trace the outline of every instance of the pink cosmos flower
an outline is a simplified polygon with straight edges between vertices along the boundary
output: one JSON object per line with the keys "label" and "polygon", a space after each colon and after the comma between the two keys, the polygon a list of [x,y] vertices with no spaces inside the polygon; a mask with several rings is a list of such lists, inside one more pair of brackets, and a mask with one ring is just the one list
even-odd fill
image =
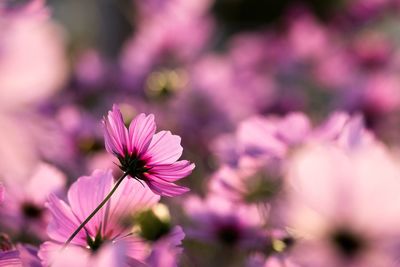
{"label": "pink cosmos flower", "polygon": [[187,214],[195,225],[188,233],[190,237],[202,241],[221,244],[229,247],[238,248],[252,248],[264,245],[265,240],[262,229],[265,219],[256,206],[230,202],[216,195],[210,195],[205,199],[201,199],[195,196],[189,197],[184,203],[184,208]]}
{"label": "pink cosmos flower", "polygon": [[398,260],[398,248],[400,233],[398,226],[400,221],[400,208],[397,204],[400,200],[400,169],[397,163],[383,146],[377,144],[360,147],[354,150],[346,150],[330,145],[313,144],[295,154],[289,168],[289,177],[292,186],[291,203],[288,207],[289,220],[287,225],[298,238],[291,255],[300,263],[306,266],[321,267],[380,267],[397,266],[393,264]]}
{"label": "pink cosmos flower", "polygon": [[180,158],[183,149],[180,143],[180,137],[172,134],[168,131],[161,131],[155,134],[156,128],[153,115],[140,114],[130,123],[129,130],[125,127],[121,112],[115,104],[113,110],[108,113],[108,117],[103,120],[105,132],[105,146],[107,151],[115,155],[119,160],[121,170],[128,173],[130,177],[146,183],[152,191],[159,195],[168,196],[174,196],[182,194],[190,190],[184,187],[172,183],[183,178],[191,173],[195,165],[186,160],[176,161]]}
{"label": "pink cosmos flower", "polygon": [[60,251],[65,241],[87,216],[91,213],[110,191],[114,184],[111,170],[105,171],[98,170],[93,172],[91,176],[80,177],[70,188],[68,192],[68,204],[51,194],[47,206],[53,217],[47,229],[48,234],[52,240],[44,243],[40,248],[39,256],[46,267],[50,264],[55,267],[70,266],[83,267],[94,266],[135,266],[146,259],[149,254],[148,247],[140,237],[136,235],[129,229],[123,225],[123,221],[130,215],[150,207],[159,201],[159,196],[155,195],[148,188],[137,183],[132,183],[127,180],[123,180],[119,188],[103,208],[97,213],[64,250]]}
{"label": "pink cosmos flower", "polygon": [[20,234],[34,235],[37,238],[46,238],[45,228],[49,220],[49,215],[45,209],[45,202],[49,194],[57,194],[62,192],[66,182],[66,178],[64,174],[56,168],[46,163],[41,163],[33,171],[30,177],[24,177],[24,180],[13,179],[3,179],[7,189],[4,195],[4,203],[0,207],[1,225],[11,231],[19,231],[23,230]]}

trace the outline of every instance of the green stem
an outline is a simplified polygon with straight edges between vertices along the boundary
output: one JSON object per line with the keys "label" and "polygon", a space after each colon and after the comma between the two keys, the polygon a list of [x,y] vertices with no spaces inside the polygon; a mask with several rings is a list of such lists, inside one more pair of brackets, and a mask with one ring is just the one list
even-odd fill
{"label": "green stem", "polygon": [[80,225],[72,234],[65,243],[63,247],[64,248],[68,246],[68,245],[74,238],[85,226],[96,214],[108,201],[114,193],[124,179],[124,178],[128,176],[128,172],[125,172],[117,181],[112,189],[104,199],[93,211]]}

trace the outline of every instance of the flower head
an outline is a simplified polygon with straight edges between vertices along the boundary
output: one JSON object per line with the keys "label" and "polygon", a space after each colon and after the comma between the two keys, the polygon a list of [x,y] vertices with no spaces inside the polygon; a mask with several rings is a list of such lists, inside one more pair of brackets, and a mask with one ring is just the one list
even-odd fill
{"label": "flower head", "polygon": [[264,238],[262,229],[265,217],[259,211],[257,206],[230,202],[225,199],[215,195],[211,194],[204,199],[194,196],[189,197],[184,204],[185,211],[191,220],[195,224],[193,228],[188,231],[188,236],[194,239],[205,242],[223,245],[227,247],[253,248],[263,246]]}
{"label": "flower head", "polygon": [[[62,193],[66,182],[66,177],[60,170],[46,163],[40,163],[33,171],[30,177],[25,177],[25,181],[12,180],[8,178],[3,180],[7,190],[4,195],[4,203],[0,208],[1,226],[15,233],[24,228],[24,235],[31,235],[37,238],[46,238],[45,228],[49,220],[49,215],[44,206],[47,198],[49,194],[58,194]],[[0,201],[1,199],[1,187],[0,189]]]}
{"label": "flower head", "polygon": [[[53,219],[47,229],[48,234],[52,240],[44,243],[40,248],[39,256],[45,265],[60,266],[124,266],[132,262],[144,262],[149,253],[148,247],[140,237],[134,234],[132,230],[124,226],[122,222],[126,216],[148,208],[158,202],[159,198],[147,188],[127,180],[122,181],[120,188],[111,198],[104,208],[100,210],[78,234],[64,250],[60,251],[65,241],[78,226],[98,204],[113,187],[114,181],[111,171],[104,171],[96,170],[92,175],[79,178],[71,187],[68,192],[69,205],[52,194],[47,205],[52,215]],[[69,264],[65,265],[67,260]]]}
{"label": "flower head", "polygon": [[330,145],[313,144],[300,150],[293,158],[288,173],[292,186],[291,203],[288,207],[289,212],[288,224],[291,230],[300,238],[293,248],[293,257],[305,266],[344,267],[376,267],[391,266],[398,258],[397,248],[400,232],[397,226],[400,220],[399,206],[392,203],[399,203],[400,180],[399,180],[400,170],[396,161],[392,156],[382,145],[376,144],[349,151]]}
{"label": "flower head", "polygon": [[129,128],[125,127],[121,112],[115,104],[112,110],[103,121],[105,132],[105,146],[107,151],[115,155],[119,160],[121,170],[128,173],[130,177],[145,182],[153,192],[165,196],[177,196],[190,190],[187,188],[172,183],[183,178],[191,173],[195,165],[186,160],[176,161],[180,158],[183,149],[180,143],[180,137],[172,134],[168,131],[161,131],[155,134],[156,128],[153,115],[140,114],[130,123]]}

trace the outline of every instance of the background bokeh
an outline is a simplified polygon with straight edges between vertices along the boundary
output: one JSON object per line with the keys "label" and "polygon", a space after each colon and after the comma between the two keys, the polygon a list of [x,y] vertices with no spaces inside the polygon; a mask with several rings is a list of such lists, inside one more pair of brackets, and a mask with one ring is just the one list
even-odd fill
{"label": "background bokeh", "polygon": [[[0,8],[0,121],[0,177],[6,188],[20,188],[10,190],[14,210],[3,208],[4,220],[0,229],[10,235],[13,242],[26,242],[38,246],[46,237],[46,220],[35,221],[42,211],[44,198],[31,207],[25,201],[33,191],[24,190],[28,177],[36,176],[42,164],[50,165],[65,176],[65,182],[55,182],[51,190],[65,197],[65,189],[79,177],[98,169],[112,168],[116,177],[121,172],[113,162],[113,157],[105,152],[101,121],[114,104],[118,104],[127,124],[139,113],[155,113],[157,127],[181,136],[185,158],[197,164],[194,172],[180,183],[192,189],[188,196],[161,200],[168,206],[173,225],[182,225],[186,234],[179,266],[296,266],[286,262],[286,249],[297,236],[290,231],[292,223],[282,211],[290,210],[286,200],[296,194],[279,192],[290,184],[286,180],[292,169],[305,163],[292,154],[310,140],[335,140],[347,149],[357,143],[370,143],[370,137],[389,150],[397,162],[400,126],[400,1],[396,0],[284,0],[280,1],[242,0],[49,0],[44,4],[40,1],[6,1]],[[254,210],[243,200],[235,212],[225,210],[233,194],[227,189],[250,185],[243,177],[252,177],[257,181],[253,189],[263,189],[257,194],[269,198]],[[366,266],[363,261],[355,262],[329,260],[333,266]],[[358,248],[357,242],[340,232],[339,240]],[[354,155],[354,166],[369,164],[369,160]],[[318,150],[304,155],[319,164],[316,155],[325,155]],[[329,158],[330,164],[342,166],[336,154]],[[386,266],[380,257],[371,266]],[[329,266],[317,261],[302,266]],[[224,200],[213,200],[214,195],[224,196]],[[225,227],[221,233],[211,225]],[[244,236],[242,245],[234,243]],[[196,226],[196,220],[204,223]]]}

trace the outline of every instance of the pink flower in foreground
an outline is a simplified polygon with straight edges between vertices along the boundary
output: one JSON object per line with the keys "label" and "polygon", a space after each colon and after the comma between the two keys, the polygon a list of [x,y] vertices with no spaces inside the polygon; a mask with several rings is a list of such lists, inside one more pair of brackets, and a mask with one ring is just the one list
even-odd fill
{"label": "pink flower in foreground", "polygon": [[299,238],[296,242],[291,252],[294,259],[305,266],[322,267],[382,267],[395,266],[394,262],[398,261],[398,248],[400,233],[399,227],[400,219],[400,208],[397,204],[400,200],[400,170],[398,164],[381,145],[370,145],[349,151],[330,145],[313,145],[307,147],[295,154],[291,163],[288,176],[293,186],[291,197],[291,204],[288,208],[289,220],[289,227]]}
{"label": "pink flower in foreground", "polygon": [[165,196],[174,196],[182,194],[190,190],[184,187],[172,183],[185,177],[191,173],[195,165],[186,160],[176,161],[180,158],[183,149],[180,143],[180,137],[172,134],[168,131],[161,131],[155,134],[156,128],[153,115],[140,114],[130,123],[129,130],[125,127],[121,112],[115,104],[113,110],[108,113],[108,117],[103,120],[105,132],[105,146],[107,151],[115,155],[119,160],[121,170],[128,173],[130,177],[143,181],[148,185],[151,190],[157,194]]}
{"label": "pink flower in foreground", "polygon": [[68,192],[69,205],[52,194],[47,205],[53,217],[53,219],[47,229],[48,234],[52,240],[44,243],[40,248],[39,256],[45,266],[50,265],[54,267],[71,266],[81,267],[98,266],[136,266],[150,255],[148,247],[141,238],[133,233],[131,228],[124,227],[123,222],[129,215],[146,209],[158,202],[159,196],[155,195],[148,188],[137,183],[132,183],[127,180],[122,181],[120,187],[106,204],[89,222],[78,234],[64,250],[60,251],[65,241],[71,234],[105,197],[114,185],[114,181],[111,171],[104,171],[96,170],[92,175],[79,178],[70,188]]}

